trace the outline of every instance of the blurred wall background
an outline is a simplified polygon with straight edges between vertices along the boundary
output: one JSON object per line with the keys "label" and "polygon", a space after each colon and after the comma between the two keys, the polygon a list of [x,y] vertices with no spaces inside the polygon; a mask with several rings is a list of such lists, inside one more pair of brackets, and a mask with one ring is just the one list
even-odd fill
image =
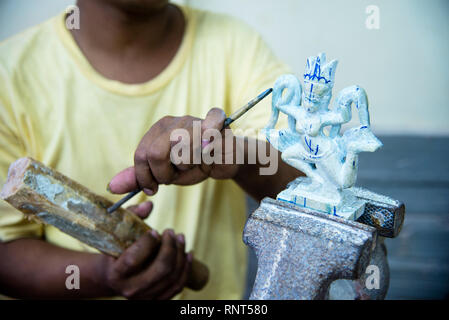
{"label": "blurred wall background", "polygon": [[[194,7],[229,14],[242,19],[263,35],[278,56],[291,66],[294,74],[302,75],[306,58],[321,51],[326,52],[329,59],[337,58],[339,62],[334,93],[349,85],[358,84],[365,88],[369,96],[373,128],[379,134],[449,135],[449,66],[448,62],[449,52],[449,1],[443,0],[423,1],[419,0],[268,0],[177,0],[176,3],[185,3]],[[60,12],[76,1],[72,0],[0,0],[0,41],[28,27],[36,24]],[[369,15],[365,10],[370,4],[379,7],[379,29],[368,29],[365,24]]]}
{"label": "blurred wall background", "polygon": [[[239,0],[216,1],[206,0],[190,0],[187,2],[193,6],[227,13],[241,18],[262,34],[277,54],[292,67],[295,74],[302,75],[307,57],[322,51],[326,52],[329,59],[339,59],[334,93],[349,85],[358,84],[365,88],[369,96],[372,125],[376,132],[382,134],[390,134],[449,135],[449,65],[448,61],[449,53],[449,1],[441,0],[424,1],[416,0],[282,0],[275,1]],[[365,11],[370,4],[379,7],[380,29],[367,29],[365,22],[369,15]]]}

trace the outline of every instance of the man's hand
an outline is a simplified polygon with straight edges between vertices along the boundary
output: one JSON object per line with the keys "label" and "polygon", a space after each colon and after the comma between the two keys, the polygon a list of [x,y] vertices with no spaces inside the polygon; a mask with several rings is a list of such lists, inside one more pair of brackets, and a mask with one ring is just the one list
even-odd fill
{"label": "man's hand", "polygon": [[127,207],[127,211],[128,210],[132,212],[142,219],[144,220],[145,219],[149,216],[153,208],[153,204],[151,201],[141,202],[140,204]]}
{"label": "man's hand", "polygon": [[[169,299],[178,293],[182,291],[186,283],[188,274],[191,268],[192,254],[185,254],[185,240],[183,234],[175,235],[174,230],[166,230],[161,237],[154,229],[143,236],[131,246],[117,259],[105,255],[102,266],[105,281],[107,286],[113,290],[114,294],[123,296],[129,299]],[[143,219],[147,218],[151,211],[153,206],[152,202],[145,202],[127,208]]]}
{"label": "man's hand", "polygon": [[160,237],[154,230],[144,235],[132,245],[117,259],[105,255],[102,268],[105,273],[104,277],[106,285],[117,295],[123,296],[129,299],[169,299],[181,292],[185,285],[190,271],[192,259],[192,253],[185,255],[185,241],[183,235],[177,235],[171,230],[166,230]]}
{"label": "man's hand", "polygon": [[[153,195],[157,192],[159,184],[167,184],[190,185],[198,183],[209,177],[220,179],[226,179],[233,178],[239,169],[237,164],[224,164],[228,151],[233,158],[235,150],[235,144],[232,140],[233,146],[232,150],[226,150],[224,140],[235,139],[230,131],[225,135],[221,130],[226,117],[223,110],[215,108],[210,110],[204,120],[190,116],[178,117],[165,117],[154,124],[142,139],[134,155],[134,167],[127,168],[115,176],[108,185],[111,192],[119,194],[141,189],[148,195]],[[207,164],[202,161],[196,164],[193,163],[193,155],[200,147],[202,154],[211,154],[220,143],[222,163]],[[184,162],[175,165],[171,160],[172,149],[177,143],[188,144],[190,154],[188,163]],[[177,129],[184,129],[190,139],[178,141],[170,141],[171,133]],[[203,134],[207,133],[208,129],[216,130],[221,136],[221,141],[202,140]],[[200,124],[201,137],[196,137],[197,145],[194,144],[194,121]]]}
{"label": "man's hand", "polygon": [[[225,119],[223,110],[215,108],[210,110],[204,120],[190,116],[178,117],[164,117],[152,126],[142,139],[134,155],[134,166],[126,169],[117,174],[109,184],[109,189],[112,193],[121,194],[141,189],[148,195],[153,195],[157,192],[159,184],[193,185],[210,177],[217,179],[232,179],[254,198],[259,201],[267,196],[275,198],[277,194],[285,188],[288,182],[304,174],[280,160],[282,155],[266,141],[266,150],[269,150],[270,158],[275,158],[278,169],[273,175],[261,175],[259,169],[270,164],[260,164],[258,154],[256,164],[245,163],[237,164],[237,157],[245,159],[251,155],[255,150],[249,148],[250,139],[241,137],[235,137],[230,130],[221,130]],[[191,154],[189,163],[182,162],[176,165],[170,160],[173,149],[182,149],[177,145],[186,143],[182,138],[178,141],[171,141],[170,136],[175,129],[183,129],[190,138],[187,143]],[[198,147],[202,156],[217,152],[221,157],[222,163],[206,163],[203,156],[199,164],[193,163],[193,154],[197,153]],[[195,120],[200,122],[201,137],[197,137],[195,141],[199,140],[198,146],[193,143],[194,127]],[[209,128],[221,133],[221,139],[204,140]]]}
{"label": "man's hand", "polygon": [[[0,242],[0,286],[3,294],[16,298],[35,299],[74,299],[95,298],[119,295],[135,299],[168,299],[180,292],[185,285],[193,257],[191,253],[186,255],[183,235],[175,235],[173,231],[167,229],[161,237],[155,231],[144,235],[132,245],[117,259],[102,254],[82,252],[69,250],[38,239],[25,238],[7,242]],[[66,269],[69,264],[79,266],[80,290],[67,290],[66,286],[67,276]],[[152,205],[149,201],[129,208],[144,219],[151,212]],[[36,272],[36,270],[45,270],[45,272]]]}

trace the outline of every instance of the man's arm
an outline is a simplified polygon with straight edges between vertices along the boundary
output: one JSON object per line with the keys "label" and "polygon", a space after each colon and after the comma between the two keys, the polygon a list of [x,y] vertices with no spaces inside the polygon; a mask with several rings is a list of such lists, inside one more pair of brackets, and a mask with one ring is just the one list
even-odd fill
{"label": "man's arm", "polygon": [[[266,150],[269,150],[269,158],[277,163],[273,164],[277,169],[273,174],[265,175],[261,174],[261,169],[268,167],[268,164],[263,165],[258,160],[256,164],[242,164],[233,179],[238,185],[257,201],[261,201],[265,197],[270,197],[275,199],[277,194],[287,187],[288,183],[297,177],[305,175],[302,172],[286,164],[281,158],[281,153],[272,147],[268,142],[264,142],[266,145]],[[245,139],[245,154],[249,154],[248,147],[248,139]]]}
{"label": "man's arm", "polygon": [[[115,293],[106,286],[105,275],[101,272],[104,268],[104,260],[102,255],[72,251],[58,247],[39,239],[21,239],[0,244],[0,285],[3,294],[16,298],[36,298],[43,299],[54,298],[61,299],[106,297],[111,296]],[[80,273],[80,290],[68,290],[65,285],[66,278],[70,275],[65,272],[67,265],[75,265],[79,267]]]}
{"label": "man's arm", "polygon": [[[105,255],[73,251],[59,247],[38,239],[21,239],[8,242],[0,242],[0,286],[2,293],[14,298],[43,299],[99,298],[114,296],[122,296],[135,299],[169,299],[181,291],[186,283],[193,257],[191,253],[185,254],[185,240],[183,235],[177,235],[171,230],[166,230],[161,236],[154,230],[140,238],[116,259]],[[66,289],[66,281],[70,274],[65,273],[68,265],[75,265],[79,267],[80,288],[70,290]],[[152,207],[146,202],[130,209],[142,217],[147,216]]]}

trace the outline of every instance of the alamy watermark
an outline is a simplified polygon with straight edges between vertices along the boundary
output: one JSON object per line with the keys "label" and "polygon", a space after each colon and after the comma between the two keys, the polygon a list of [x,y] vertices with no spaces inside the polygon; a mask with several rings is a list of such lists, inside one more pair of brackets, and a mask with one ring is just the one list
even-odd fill
{"label": "alamy watermark", "polygon": [[370,290],[375,289],[379,289],[380,287],[380,270],[378,266],[374,265],[369,265],[364,273],[368,274],[365,281],[365,285],[366,289]]}
{"label": "alamy watermark", "polygon": [[66,278],[65,285],[68,290],[79,290],[80,288],[80,270],[78,266],[76,265],[68,265],[66,268],[65,273],[70,275]]}
{"label": "alamy watermark", "polygon": [[376,5],[368,5],[365,10],[365,12],[367,15],[365,22],[365,25],[367,29],[372,30],[376,30],[380,29],[380,10],[378,6]]}
{"label": "alamy watermark", "polygon": [[80,28],[80,11],[78,6],[74,5],[71,5],[66,8],[65,13],[66,11],[66,17],[65,21],[66,27],[69,30],[79,30]]}
{"label": "alamy watermark", "polygon": [[[370,30],[376,30],[380,29],[380,10],[379,6],[375,5],[369,5],[365,8],[365,12],[367,15],[365,22],[366,28]],[[75,30],[73,29],[80,30],[80,10],[78,6],[74,5],[69,5],[65,11],[67,15],[66,18],[65,23],[68,30]]]}

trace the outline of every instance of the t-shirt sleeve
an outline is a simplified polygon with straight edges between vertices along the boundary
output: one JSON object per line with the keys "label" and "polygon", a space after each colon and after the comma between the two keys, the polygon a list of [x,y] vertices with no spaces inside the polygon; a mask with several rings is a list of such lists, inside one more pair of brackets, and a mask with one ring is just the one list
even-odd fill
{"label": "t-shirt sleeve", "polygon": [[[25,151],[25,144],[17,126],[18,120],[13,108],[10,95],[10,85],[4,76],[4,72],[0,68],[0,162],[0,189],[6,181],[9,165],[19,158],[26,156]],[[17,210],[0,198],[0,241],[4,242],[14,240],[20,238],[37,238],[43,236],[43,225],[27,220],[22,213]]]}
{"label": "t-shirt sleeve", "polygon": [[[237,21],[235,24],[237,30],[232,42],[230,53],[231,58],[228,65],[230,65],[229,77],[230,95],[229,100],[230,114],[234,112],[268,88],[272,88],[277,78],[281,75],[287,73],[291,73],[290,68],[279,59],[268,45],[259,34],[245,24]],[[272,95],[269,95],[231,125],[235,135],[264,138],[259,131],[266,125],[271,115],[271,99]],[[287,117],[281,113],[276,128],[282,128],[287,126]]]}

